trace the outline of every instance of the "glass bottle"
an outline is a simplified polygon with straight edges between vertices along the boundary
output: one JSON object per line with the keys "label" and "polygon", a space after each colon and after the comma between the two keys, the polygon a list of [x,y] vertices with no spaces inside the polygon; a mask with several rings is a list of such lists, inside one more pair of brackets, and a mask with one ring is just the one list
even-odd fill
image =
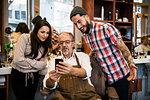
{"label": "glass bottle", "polygon": [[115,20],[118,21],[118,10],[116,10],[115,15]]}
{"label": "glass bottle", "polygon": [[112,20],[111,15],[112,14],[110,9],[108,12],[108,20]]}

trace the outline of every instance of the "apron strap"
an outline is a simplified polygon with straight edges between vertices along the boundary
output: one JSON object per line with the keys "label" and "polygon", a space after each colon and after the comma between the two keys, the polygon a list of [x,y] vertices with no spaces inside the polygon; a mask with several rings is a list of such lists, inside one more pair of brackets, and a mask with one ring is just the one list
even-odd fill
{"label": "apron strap", "polygon": [[78,59],[78,57],[77,56],[74,52],[76,60],[79,67],[81,68],[81,66]]}

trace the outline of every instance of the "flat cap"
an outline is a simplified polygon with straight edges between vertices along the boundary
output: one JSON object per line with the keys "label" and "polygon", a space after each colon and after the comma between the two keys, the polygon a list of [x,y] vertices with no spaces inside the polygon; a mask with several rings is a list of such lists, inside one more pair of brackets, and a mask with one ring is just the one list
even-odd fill
{"label": "flat cap", "polygon": [[42,17],[38,15],[39,16],[37,16],[32,19],[32,23],[35,24],[40,20],[42,20]]}
{"label": "flat cap", "polygon": [[71,12],[70,17],[70,19],[77,14],[86,15],[87,15],[87,14],[86,10],[78,6],[76,6],[76,8],[75,6]]}

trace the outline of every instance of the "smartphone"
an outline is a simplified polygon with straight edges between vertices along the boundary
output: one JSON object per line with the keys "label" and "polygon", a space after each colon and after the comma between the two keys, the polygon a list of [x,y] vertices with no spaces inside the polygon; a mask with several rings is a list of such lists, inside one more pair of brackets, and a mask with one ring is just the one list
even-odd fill
{"label": "smartphone", "polygon": [[63,62],[63,59],[55,59],[55,70],[57,66],[58,67],[57,65],[56,67],[57,64],[62,65],[59,63],[60,61]]}

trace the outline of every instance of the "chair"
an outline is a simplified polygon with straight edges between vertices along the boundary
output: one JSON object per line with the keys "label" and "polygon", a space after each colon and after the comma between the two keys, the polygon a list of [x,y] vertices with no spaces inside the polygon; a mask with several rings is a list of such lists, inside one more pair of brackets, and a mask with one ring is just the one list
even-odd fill
{"label": "chair", "polygon": [[108,87],[107,90],[109,100],[119,100],[119,97],[114,87]]}
{"label": "chair", "polygon": [[43,95],[43,100],[47,100],[47,97],[52,94],[55,90],[52,90],[44,88],[45,89],[40,90],[42,97]]}

